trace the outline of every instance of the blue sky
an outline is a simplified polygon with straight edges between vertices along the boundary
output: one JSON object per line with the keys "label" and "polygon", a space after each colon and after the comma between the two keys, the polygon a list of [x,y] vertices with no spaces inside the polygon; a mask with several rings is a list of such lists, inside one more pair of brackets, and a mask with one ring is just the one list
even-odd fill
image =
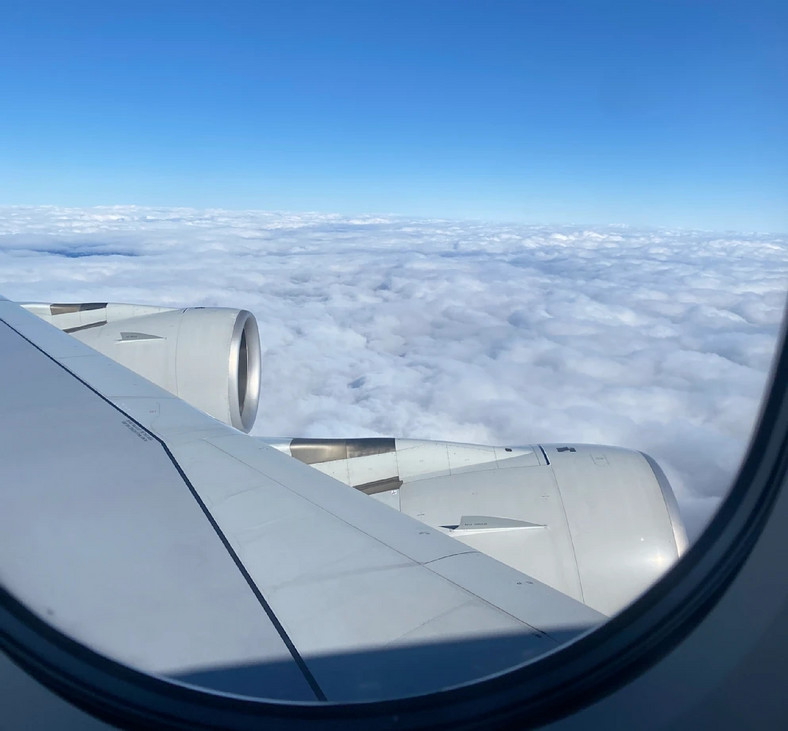
{"label": "blue sky", "polygon": [[0,204],[106,205],[123,204],[327,211],[493,219],[545,223],[610,223],[767,231],[788,231],[788,4],[773,2],[428,2],[107,2],[6,2],[0,11]]}

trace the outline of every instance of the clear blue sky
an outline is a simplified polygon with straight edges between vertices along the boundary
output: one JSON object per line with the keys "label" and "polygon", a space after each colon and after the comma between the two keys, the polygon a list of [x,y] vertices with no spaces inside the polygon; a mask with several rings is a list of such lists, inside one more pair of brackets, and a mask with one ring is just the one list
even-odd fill
{"label": "clear blue sky", "polygon": [[667,0],[499,2],[448,1],[282,2],[144,2],[46,2],[7,0],[0,5],[0,204],[100,205],[123,204],[387,213],[542,222],[618,223],[788,232],[788,2],[671,1]]}

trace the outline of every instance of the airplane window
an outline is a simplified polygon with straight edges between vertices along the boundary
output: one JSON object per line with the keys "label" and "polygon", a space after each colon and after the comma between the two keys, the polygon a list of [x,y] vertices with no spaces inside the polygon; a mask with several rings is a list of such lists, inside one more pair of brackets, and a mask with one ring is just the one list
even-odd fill
{"label": "airplane window", "polygon": [[[112,725],[172,728],[421,727],[578,724],[648,676],[646,697],[676,700],[653,712],[666,726],[701,697],[733,698],[750,658],[777,653],[785,608],[775,566],[775,527],[786,514],[786,220],[776,192],[784,188],[781,13],[660,9],[608,11],[471,5],[448,21],[429,3],[327,9],[310,2],[298,9],[194,7],[188,14],[121,10],[99,28],[76,13],[12,14],[32,35],[0,29],[0,65],[11,59],[17,72],[0,83],[5,99],[19,99],[0,124],[16,145],[6,156],[13,181],[0,190],[0,499],[0,685],[14,698],[10,726],[28,727],[32,713],[87,713]],[[704,642],[734,659],[700,661]],[[686,697],[672,691],[680,664]]]}
{"label": "airplane window", "polygon": [[[348,484],[366,499],[381,502],[401,514],[404,513],[425,523],[425,529],[416,533],[430,535],[428,527],[529,576],[526,584],[544,585],[558,594],[539,595],[538,601],[552,601],[558,597],[569,601],[550,605],[553,616],[543,621],[554,621],[568,612],[584,607],[586,614],[571,614],[574,624],[561,631],[553,630],[557,641],[576,640],[558,655],[551,653],[557,645],[539,640],[534,651],[528,646],[517,647],[506,633],[499,642],[492,636],[483,643],[483,656],[495,660],[491,666],[478,662],[469,671],[474,674],[455,673],[452,663],[462,666],[460,658],[467,660],[475,650],[474,642],[453,641],[440,651],[446,655],[447,675],[435,682],[433,672],[430,677],[435,684],[428,689],[450,698],[455,705],[460,697],[468,696],[467,682],[490,677],[478,687],[505,688],[496,692],[519,694],[515,688],[534,679],[534,672],[541,677],[550,677],[550,668],[562,673],[571,666],[573,657],[581,657],[588,648],[604,647],[606,642],[616,645],[609,632],[626,625],[628,617],[636,616],[638,611],[654,610],[660,604],[649,593],[641,602],[607,624],[602,620],[616,614],[671,565],[687,545],[682,532],[682,519],[672,498],[671,482],[655,460],[636,451],[620,451],[618,448],[596,447],[578,443],[524,445],[502,448],[463,444],[457,442],[379,438],[323,439],[319,437],[278,440],[258,435],[255,444],[270,446],[310,469]],[[176,607],[185,644],[178,650],[180,653],[194,653],[193,635],[202,620],[212,624],[213,643],[201,641],[200,652],[216,652],[220,645],[216,638],[230,643],[237,624],[226,625],[218,632],[228,607],[212,603],[217,580],[226,580],[229,574],[215,569],[222,557],[216,543],[212,559],[199,545],[202,539],[194,532],[196,524],[184,522],[182,513],[190,499],[188,489],[197,496],[205,514],[213,523],[221,520],[221,511],[215,511],[216,518],[210,507],[226,495],[252,486],[249,475],[235,460],[222,463],[219,482],[222,492],[208,493],[200,482],[200,472],[194,470],[193,463],[206,465],[207,456],[189,450],[179,451],[178,439],[164,451],[158,450],[154,461],[143,451],[157,439],[156,422],[142,424],[138,419],[141,412],[134,411],[137,416],[123,418],[116,427],[112,425],[115,412],[135,405],[122,398],[115,403],[106,403],[78,380],[70,384],[66,376],[75,360],[58,363],[48,357],[37,363],[41,346],[22,336],[23,326],[7,315],[5,322],[12,326],[3,333],[5,356],[20,359],[17,372],[35,374],[29,387],[32,389],[26,396],[21,386],[4,395],[4,412],[12,412],[19,406],[27,414],[27,426],[13,430],[13,438],[5,439],[5,464],[16,464],[9,460],[23,448],[14,446],[30,428],[38,443],[56,442],[65,454],[81,452],[85,439],[100,448],[94,453],[93,464],[104,464],[97,460],[95,454],[104,454],[113,465],[113,493],[106,493],[106,480],[101,472],[98,491],[89,498],[95,505],[104,501],[104,522],[111,524],[113,512],[118,515],[115,501],[121,499],[126,485],[133,495],[133,505],[145,515],[156,514],[168,526],[158,539],[149,534],[142,545],[135,534],[130,535],[125,550],[140,554],[127,566],[109,563],[104,567],[109,572],[104,578],[92,560],[83,565],[96,580],[97,591],[79,611],[93,617],[89,622],[79,622],[79,615],[62,618],[68,607],[52,603],[54,586],[51,581],[39,582],[41,574],[31,573],[26,568],[15,576],[12,565],[4,568],[4,584],[13,591],[4,595],[12,629],[8,636],[16,636],[19,633],[32,638],[34,648],[55,646],[62,652],[63,645],[71,647],[74,640],[88,644],[98,655],[82,656],[81,677],[88,679],[88,687],[100,682],[95,677],[125,678],[124,688],[134,697],[145,697],[144,703],[162,709],[172,702],[171,692],[186,693],[186,704],[194,712],[208,712],[216,693],[247,698],[242,707],[255,717],[272,709],[265,703],[254,711],[249,699],[263,699],[280,692],[279,700],[297,701],[299,709],[294,717],[312,717],[314,702],[330,698],[326,692],[326,674],[321,674],[321,661],[302,657],[292,635],[292,624],[274,623],[277,639],[296,661],[262,667],[258,662],[230,663],[224,667],[211,667],[211,663],[197,662],[180,670],[157,673],[140,661],[140,644],[133,634],[101,634],[102,618],[90,608],[93,602],[106,602],[106,587],[112,587],[112,593],[128,591],[137,573],[128,573],[129,567],[141,564],[149,567],[144,574],[145,581],[154,574],[157,540],[166,554],[171,535],[177,535],[178,551],[201,553],[200,562],[181,563],[181,575],[167,579],[171,587],[177,586],[181,604]],[[47,544],[42,538],[65,524],[74,535],[85,536],[97,525],[93,514],[86,512],[76,499],[82,486],[72,485],[68,494],[72,501],[55,506],[49,515],[41,507],[49,502],[28,489],[29,508],[39,516],[35,520],[39,529],[31,543],[23,519],[3,531],[6,543],[3,556],[24,556],[25,568],[31,561],[46,560],[52,566],[47,571],[55,571],[60,579],[78,590],[72,597],[87,593],[88,585],[86,574],[77,580],[68,572],[74,570],[75,554],[70,553],[68,544],[61,544],[57,558],[63,563],[51,564],[51,557],[41,556],[40,549]],[[84,333],[102,333],[105,326],[126,333],[129,316],[136,316],[135,331],[140,331],[134,340],[120,338],[120,346],[125,347],[130,342],[142,347],[159,346],[156,328],[167,326],[167,318],[173,314],[184,319],[178,332],[189,333],[189,316],[198,317],[195,331],[205,335],[213,325],[211,318],[224,316],[224,310],[167,310],[160,307],[140,316],[138,309],[124,310],[124,305],[106,305],[102,310],[31,305],[27,307],[40,318],[58,324],[57,317],[97,317],[105,325],[78,331],[86,342],[105,347]],[[557,484],[565,514],[557,514],[562,520],[577,521],[584,513],[574,513],[572,500],[581,500],[581,510],[594,517],[592,522],[585,524],[586,532],[598,522],[602,532],[596,542],[584,543],[573,533],[571,522],[567,534],[579,558],[579,589],[551,563],[539,563],[536,559],[553,559],[560,554],[560,543],[549,550],[543,542],[545,534],[560,540],[562,523],[551,524],[551,513],[536,512],[539,503],[529,504],[529,513],[504,513],[507,496],[523,490],[523,499],[528,500],[528,489],[537,488],[538,500],[550,502],[551,489]],[[87,437],[83,430],[64,434],[56,422],[49,422],[49,428],[58,429],[58,440],[48,440],[29,405],[30,400],[47,394],[48,414],[51,414],[59,399],[81,399],[85,390],[92,398],[74,410],[89,409],[95,423],[98,436]],[[243,621],[243,612],[253,610],[240,604],[248,599],[248,587],[258,587],[253,564],[248,570],[244,561],[243,544],[236,538],[228,538],[226,523],[219,525],[218,534],[242,572],[238,577],[244,579],[221,587],[221,595],[237,603],[232,607],[237,623]],[[412,691],[425,681],[410,671],[405,680],[381,686],[367,686],[365,701],[393,702],[396,698],[420,694]],[[122,460],[128,460],[128,468],[111,453],[112,441],[123,433],[134,435],[134,447]],[[631,530],[656,532],[638,534],[636,543],[651,541],[643,552],[607,550],[604,540],[622,540],[622,545],[632,545]],[[441,495],[447,490],[453,500],[469,500],[467,507],[455,515],[442,512],[441,503],[433,503],[433,494]],[[520,536],[524,546],[540,547],[537,556],[524,559],[506,552],[513,538]],[[281,397],[276,393],[276,383],[287,383],[285,374],[262,374],[264,400],[266,394],[270,400]],[[647,577],[646,585],[632,587],[616,561],[624,560],[630,565],[642,555],[643,561],[632,574],[638,580]],[[257,606],[277,618],[276,593],[269,588],[259,593]],[[350,718],[369,720],[370,716],[352,708],[357,699],[338,695],[338,700],[352,703],[346,707],[345,722]],[[602,516],[595,512],[585,490],[606,491],[614,499],[598,501]],[[266,360],[275,370],[277,363],[293,362],[290,354],[287,357],[269,349]],[[618,520],[622,514],[622,502],[632,525],[601,522],[604,514],[612,514]],[[355,693],[356,688],[365,688],[361,679],[354,678],[349,661],[344,661],[345,675]],[[56,462],[36,462],[41,475],[49,470],[57,469],[57,479],[66,479]],[[247,327],[247,315],[233,313],[226,327]],[[633,500],[633,486],[642,479],[643,491],[641,498],[646,509],[638,502],[628,506],[627,500]],[[385,615],[386,607],[371,599],[366,616]],[[145,619],[148,615],[140,611],[139,597],[129,594],[132,615]],[[263,422],[292,417],[292,414],[280,414],[277,408],[268,413],[264,410]],[[42,384],[58,373],[59,387],[42,392]],[[221,722],[231,724],[238,709],[230,704],[220,712],[230,714]],[[391,658],[397,665],[413,662],[406,654],[391,653]],[[372,660],[373,664],[382,662],[374,655],[352,660],[367,673],[363,663]],[[172,634],[167,643],[156,640],[157,652],[174,647]],[[352,614],[347,596],[337,603],[341,612]],[[138,478],[144,463],[147,492],[141,490]],[[189,609],[197,605],[211,610],[201,618]],[[522,666],[506,681],[506,676],[495,678],[501,671]],[[122,522],[113,525],[114,540],[121,541]],[[139,713],[138,701],[134,701],[130,710],[125,701],[120,704],[129,713]],[[589,482],[595,476],[594,470],[604,470],[605,479],[597,483]],[[14,497],[18,520],[23,506],[20,493]],[[20,645],[11,644],[8,649],[14,659],[19,657]],[[13,595],[19,591],[28,600],[20,606]],[[119,636],[134,640],[126,648],[118,643]],[[294,668],[302,668],[289,682],[282,682]],[[603,581],[611,572],[616,574],[616,583],[607,584]],[[581,476],[573,489],[573,472],[579,466]],[[549,653],[536,665],[522,662],[538,658],[542,653]],[[189,362],[208,362],[207,352]],[[308,543],[300,561],[313,554]],[[594,571],[600,571],[602,583],[594,583]],[[581,637],[586,630],[602,627],[586,638]],[[103,538],[105,553],[109,553],[108,534]],[[327,603],[316,612],[318,618],[329,608]],[[194,690],[196,687],[212,691],[208,696]],[[216,444],[226,451],[232,448],[222,441]],[[30,480],[29,472],[20,473],[20,480]],[[199,530],[208,531],[208,524],[201,520]],[[239,341],[241,350],[248,341],[244,335]],[[776,295],[772,316],[778,316]],[[337,660],[327,656],[322,662],[329,664]],[[623,484],[626,490],[615,492],[617,484]],[[259,517],[249,524],[253,533]],[[499,545],[490,536],[505,538]],[[213,571],[216,574],[206,585],[205,580]],[[85,546],[92,555],[93,549],[89,540]],[[780,277],[774,276],[776,294]],[[271,684],[267,677],[277,677],[277,683]],[[119,584],[120,569],[126,578]],[[157,676],[171,684],[154,681]],[[74,325],[62,321],[63,329]],[[651,646],[651,653],[664,652]],[[327,543],[320,553],[331,550]],[[357,403],[369,402],[369,395]],[[485,574],[494,568],[492,564],[485,569]],[[689,454],[693,450],[679,451],[679,454]],[[701,374],[701,384],[709,375]],[[749,407],[754,409],[757,402],[754,399]],[[84,701],[95,710],[94,702]],[[463,586],[461,577],[453,579]],[[177,463],[178,469],[166,471]],[[772,267],[780,269],[776,259]],[[451,690],[458,683],[461,690]],[[205,385],[198,391],[202,397]],[[661,511],[655,511],[655,500]],[[135,671],[146,671],[141,677]],[[517,562],[530,559],[530,564]],[[361,383],[354,390],[364,389]],[[291,570],[299,571],[297,563]],[[645,567],[652,566],[650,575]]]}

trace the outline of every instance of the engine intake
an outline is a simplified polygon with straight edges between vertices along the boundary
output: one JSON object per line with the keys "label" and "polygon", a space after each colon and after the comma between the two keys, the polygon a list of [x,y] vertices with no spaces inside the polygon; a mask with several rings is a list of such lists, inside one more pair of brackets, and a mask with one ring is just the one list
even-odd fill
{"label": "engine intake", "polygon": [[221,421],[246,432],[250,432],[256,417],[260,393],[261,362],[259,330],[254,316],[250,311],[225,308],[198,308],[172,309],[123,304],[88,303],[70,304],[25,305],[28,309],[105,355]]}

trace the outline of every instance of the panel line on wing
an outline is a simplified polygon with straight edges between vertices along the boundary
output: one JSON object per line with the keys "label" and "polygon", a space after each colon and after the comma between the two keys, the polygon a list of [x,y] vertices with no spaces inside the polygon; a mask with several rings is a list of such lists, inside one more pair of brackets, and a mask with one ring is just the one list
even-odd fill
{"label": "panel line on wing", "polygon": [[163,449],[196,500],[257,599],[279,634],[318,700],[326,701],[327,697],[306,664],[292,640],[258,587],[234,550],[225,535],[166,444],[157,436],[153,435],[161,445]]}

